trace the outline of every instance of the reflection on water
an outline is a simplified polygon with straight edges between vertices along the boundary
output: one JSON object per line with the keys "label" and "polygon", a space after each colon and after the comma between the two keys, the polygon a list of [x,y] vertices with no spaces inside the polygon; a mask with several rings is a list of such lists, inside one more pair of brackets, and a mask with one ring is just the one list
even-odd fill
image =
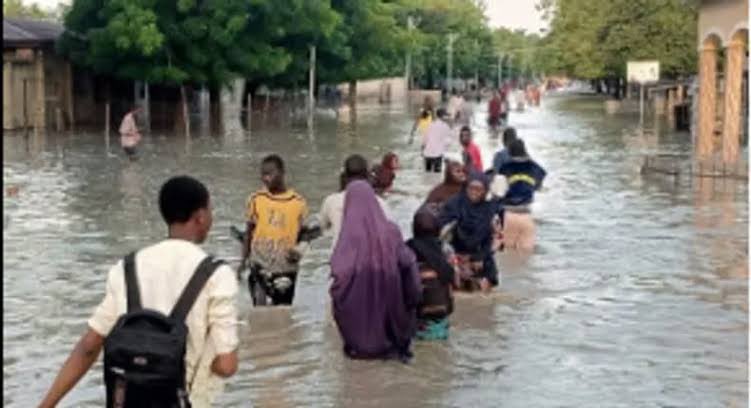
{"label": "reflection on water", "polygon": [[[328,298],[329,238],[318,240],[304,260],[294,307],[251,311],[248,293],[241,292],[241,368],[220,397],[219,406],[294,407],[300,406],[519,407],[566,406],[745,406],[747,400],[748,294],[748,207],[746,182],[705,179],[687,181],[639,174],[643,153],[689,153],[688,134],[666,132],[666,126],[655,123],[642,130],[629,117],[603,116],[601,101],[579,97],[546,99],[543,107],[510,117],[534,158],[549,170],[549,177],[533,208],[538,234],[536,253],[526,260],[501,254],[502,288],[488,297],[458,297],[449,341],[416,344],[413,364],[352,361],[343,357]],[[397,106],[362,105],[356,113],[347,106],[318,115],[312,134],[303,119],[271,113],[255,120],[252,133],[200,136],[188,141],[183,134],[146,136],[137,162],[127,162],[114,142],[108,158],[101,132],[39,135],[6,135],[3,150],[4,183],[20,186],[17,195],[4,198],[4,371],[4,406],[30,407],[47,388],[103,293],[107,268],[123,254],[166,236],[155,199],[160,186],[170,175],[189,173],[204,181],[211,192],[216,222],[206,247],[220,256],[237,257],[238,247],[227,234],[228,226],[241,221],[246,196],[259,187],[258,165],[264,155],[276,151],[286,159],[290,182],[316,211],[325,195],[336,190],[341,162],[354,151],[376,161],[389,149],[399,153],[403,167],[394,186],[405,193],[392,195],[386,200],[407,238],[412,213],[441,175],[424,174],[417,146],[407,144],[413,117]],[[104,396],[99,362],[65,401],[64,406],[101,406]],[[488,164],[500,141],[487,138],[484,104],[477,108],[475,135]]]}

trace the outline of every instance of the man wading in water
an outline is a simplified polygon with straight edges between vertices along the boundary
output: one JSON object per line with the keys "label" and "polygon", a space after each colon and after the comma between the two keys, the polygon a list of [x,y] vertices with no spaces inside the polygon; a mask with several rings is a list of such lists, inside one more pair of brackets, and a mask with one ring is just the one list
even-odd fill
{"label": "man wading in water", "polygon": [[[88,321],[88,327],[64,364],[39,408],[53,408],[71,390],[97,359],[104,345],[105,352],[105,371],[107,367],[108,348],[120,327],[122,317],[132,312],[130,285],[126,285],[126,260],[132,258],[132,273],[137,283],[135,292],[141,296],[136,312],[167,315],[174,309],[184,290],[199,272],[199,267],[211,258],[198,245],[204,242],[212,225],[212,218],[209,193],[203,184],[189,176],[173,177],[163,185],[159,194],[159,209],[168,228],[168,238],[154,245],[139,250],[133,257],[117,263],[110,269],[107,279],[105,296]],[[238,344],[236,303],[237,283],[234,271],[228,266],[222,264],[214,269],[198,292],[184,320],[187,332],[183,346],[184,357],[183,376],[178,382],[183,382],[193,407],[208,407],[211,403],[212,382],[218,380],[215,376],[228,378],[238,370],[237,350]],[[140,366],[138,370],[113,366],[105,373],[105,380],[119,371],[125,371],[125,408],[148,406],[143,399],[145,394],[152,403],[165,392],[153,383],[128,383],[130,376],[146,375],[145,370],[155,371],[154,376],[176,375],[178,371],[168,365],[175,361],[153,358],[153,367],[149,362],[150,356],[169,347],[173,353],[180,352],[176,343],[161,343],[153,340],[158,333],[149,332],[142,341],[131,341],[128,347],[144,356],[129,360]],[[157,330],[157,326],[150,330],[145,320],[142,326],[130,328],[131,332]],[[107,380],[108,406],[112,406],[110,384]]]}
{"label": "man wading in water", "polygon": [[266,296],[270,297],[274,305],[291,305],[293,300],[298,269],[304,247],[297,248],[298,238],[308,211],[306,203],[302,196],[287,187],[284,178],[285,172],[283,159],[276,155],[269,155],[263,159],[261,167],[261,179],[265,187],[251,195],[247,202],[247,231],[243,259],[249,258],[251,269],[249,277],[249,286],[254,304],[265,305]]}
{"label": "man wading in water", "polygon": [[131,161],[136,160],[136,155],[137,151],[136,148],[141,139],[141,135],[136,124],[136,117],[141,111],[141,107],[136,107],[125,115],[120,125],[119,132],[121,135],[121,144],[125,153]]}

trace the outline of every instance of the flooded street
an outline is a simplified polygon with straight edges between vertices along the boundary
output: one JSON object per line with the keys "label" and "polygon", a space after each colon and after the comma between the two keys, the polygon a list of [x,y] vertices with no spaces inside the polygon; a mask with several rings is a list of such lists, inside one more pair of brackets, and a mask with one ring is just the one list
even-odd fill
{"label": "flooded street", "polygon": [[[348,361],[343,355],[339,337],[330,315],[328,288],[330,238],[318,239],[304,259],[294,307],[252,311],[245,283],[241,285],[240,371],[227,384],[216,406],[249,407],[743,407],[748,405],[748,193],[746,181],[681,179],[639,174],[645,152],[689,153],[690,135],[666,131],[664,123],[639,133],[634,117],[605,116],[602,101],[589,96],[547,97],[542,107],[509,117],[532,154],[550,173],[533,207],[538,230],[536,254],[522,263],[505,254],[499,258],[503,285],[490,297],[458,298],[448,342],[416,343],[414,363]],[[4,184],[20,186],[18,196],[4,198],[3,355],[4,406],[21,408],[37,404],[103,296],[107,269],[127,252],[167,237],[156,202],[159,187],[171,174],[188,173],[205,182],[212,194],[214,226],[206,247],[219,256],[236,258],[240,247],[228,234],[229,225],[242,223],[246,197],[260,186],[258,167],[262,156],[276,151],[286,160],[290,185],[307,199],[312,212],[317,212],[324,197],[337,189],[340,165],[349,153],[360,153],[375,161],[391,149],[399,154],[403,168],[394,184],[402,192],[386,199],[407,239],[412,213],[442,176],[423,174],[418,145],[407,145],[412,119],[398,106],[363,105],[357,114],[319,115],[314,135],[301,123],[279,124],[272,118],[255,120],[251,136],[196,136],[188,145],[183,136],[145,135],[140,161],[128,164],[119,150],[119,137],[112,137],[112,157],[107,157],[101,132],[33,138],[5,136],[3,148]],[[95,407],[104,405],[101,359],[60,406]],[[476,109],[475,136],[487,167],[500,141],[487,138],[485,102]]]}

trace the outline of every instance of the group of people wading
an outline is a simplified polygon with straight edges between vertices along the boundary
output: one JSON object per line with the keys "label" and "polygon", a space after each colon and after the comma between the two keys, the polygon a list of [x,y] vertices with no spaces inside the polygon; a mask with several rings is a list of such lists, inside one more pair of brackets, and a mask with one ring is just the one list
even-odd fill
{"label": "group of people wading", "polygon": [[[340,178],[340,190],[326,197],[320,208],[319,230],[330,231],[333,237],[330,261],[332,313],[343,341],[343,352],[353,359],[411,359],[411,341],[447,339],[454,291],[489,291],[500,283],[494,253],[506,249],[530,251],[534,244],[534,226],[528,208],[547,173],[527,155],[525,144],[509,126],[503,132],[504,148],[495,155],[492,167],[484,172],[478,148],[472,141],[470,127],[466,124],[460,129],[463,161],[444,159],[448,119],[441,108],[424,123],[423,152],[426,170],[439,173],[445,163],[445,179],[431,190],[412,218],[412,237],[405,240],[381,196],[392,193],[400,165],[396,154],[386,154],[381,163],[371,168],[364,157],[356,154],[346,158]],[[238,289],[236,272],[207,254],[199,246],[207,237],[213,222],[209,191],[200,181],[186,175],[169,179],[159,191],[159,210],[169,230],[167,239],[129,254],[111,268],[107,277],[106,294],[88,321],[89,325],[39,406],[54,407],[73,387],[104,350],[104,374],[108,407],[177,406],[210,406],[213,378],[233,376],[238,369],[238,346],[236,298]],[[243,241],[243,265],[237,272],[248,269],[248,283],[254,303],[292,304],[301,260],[310,241],[317,236],[315,227],[305,222],[309,212],[305,199],[286,184],[284,160],[276,154],[264,157],[259,170],[263,187],[248,198],[245,212],[246,230],[237,237]],[[505,176],[507,188],[502,196],[491,194],[490,184],[496,176]]]}
{"label": "group of people wading", "polygon": [[[489,291],[500,282],[494,254],[504,249],[529,252],[534,248],[535,228],[530,213],[530,206],[546,175],[546,171],[528,156],[524,142],[511,126],[503,130],[503,148],[495,155],[491,168],[484,170],[479,147],[472,140],[471,119],[457,120],[472,111],[460,103],[455,106],[453,118],[444,108],[433,111],[431,100],[427,98],[412,130],[420,133],[426,172],[439,172],[445,167],[445,180],[432,189],[413,217],[412,238],[405,240],[390,214],[383,197],[392,191],[400,165],[396,153],[387,153],[379,164],[371,168],[364,157],[355,154],[346,159],[340,177],[340,190],[324,198],[318,219],[322,231],[332,231],[331,293],[333,314],[344,341],[344,353],[353,358],[409,358],[411,339],[445,339],[448,335],[448,317],[453,311],[453,291]],[[294,296],[298,265],[307,244],[301,239],[308,211],[304,199],[284,183],[284,164],[280,156],[270,155],[262,160],[261,175],[264,187],[249,198],[247,208],[247,228],[243,257],[250,260],[249,288],[256,304],[267,294],[273,304],[291,304]],[[462,161],[449,159],[445,155],[452,138],[454,123],[460,123],[459,142],[462,147]],[[501,196],[491,194],[490,184],[496,176],[505,178],[507,189]]]}

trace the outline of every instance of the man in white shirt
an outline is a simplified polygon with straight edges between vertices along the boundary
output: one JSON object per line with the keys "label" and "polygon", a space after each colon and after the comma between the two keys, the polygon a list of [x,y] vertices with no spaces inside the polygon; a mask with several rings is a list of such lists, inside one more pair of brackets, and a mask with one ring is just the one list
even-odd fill
{"label": "man in white shirt", "polygon": [[141,135],[136,124],[136,117],[141,111],[141,107],[136,107],[125,115],[121,123],[119,130],[121,137],[121,145],[124,151],[130,160],[135,160],[136,156],[136,147],[141,139]]}
{"label": "man in white shirt", "polygon": [[450,126],[446,122],[446,111],[443,109],[437,109],[437,119],[432,121],[426,130],[424,138],[425,142],[423,146],[423,155],[425,162],[425,171],[430,172],[441,173],[443,157],[452,138]]}
{"label": "man in white shirt", "polygon": [[[173,177],[163,185],[159,194],[159,205],[161,213],[168,226],[169,235],[167,239],[136,252],[135,269],[143,308],[155,310],[168,315],[199,264],[208,255],[197,245],[204,242],[212,225],[212,216],[208,189],[199,181],[187,176]],[[188,331],[185,359],[185,369],[187,390],[194,408],[210,406],[211,381],[232,376],[238,369],[237,349],[238,343],[235,299],[238,289],[235,273],[228,265],[222,265],[215,270],[200,292],[185,320]],[[62,367],[40,407],[54,407],[75,385],[97,359],[105,341],[119,317],[127,312],[127,301],[123,262],[120,261],[111,268],[108,275],[105,295],[88,322],[88,328]]]}
{"label": "man in white shirt", "polygon": [[463,99],[458,93],[456,89],[453,89],[450,97],[448,101],[446,109],[448,116],[448,122],[453,124],[462,109]]}
{"label": "man in white shirt", "polygon": [[[350,156],[345,160],[344,167],[344,171],[341,177],[341,191],[332,194],[326,197],[322,204],[319,217],[321,227],[324,231],[331,230],[333,236],[332,249],[336,246],[342,222],[346,187],[350,181],[359,180],[367,180],[369,167],[366,158],[356,154]],[[386,204],[381,197],[375,196],[387,217],[391,218]]]}

